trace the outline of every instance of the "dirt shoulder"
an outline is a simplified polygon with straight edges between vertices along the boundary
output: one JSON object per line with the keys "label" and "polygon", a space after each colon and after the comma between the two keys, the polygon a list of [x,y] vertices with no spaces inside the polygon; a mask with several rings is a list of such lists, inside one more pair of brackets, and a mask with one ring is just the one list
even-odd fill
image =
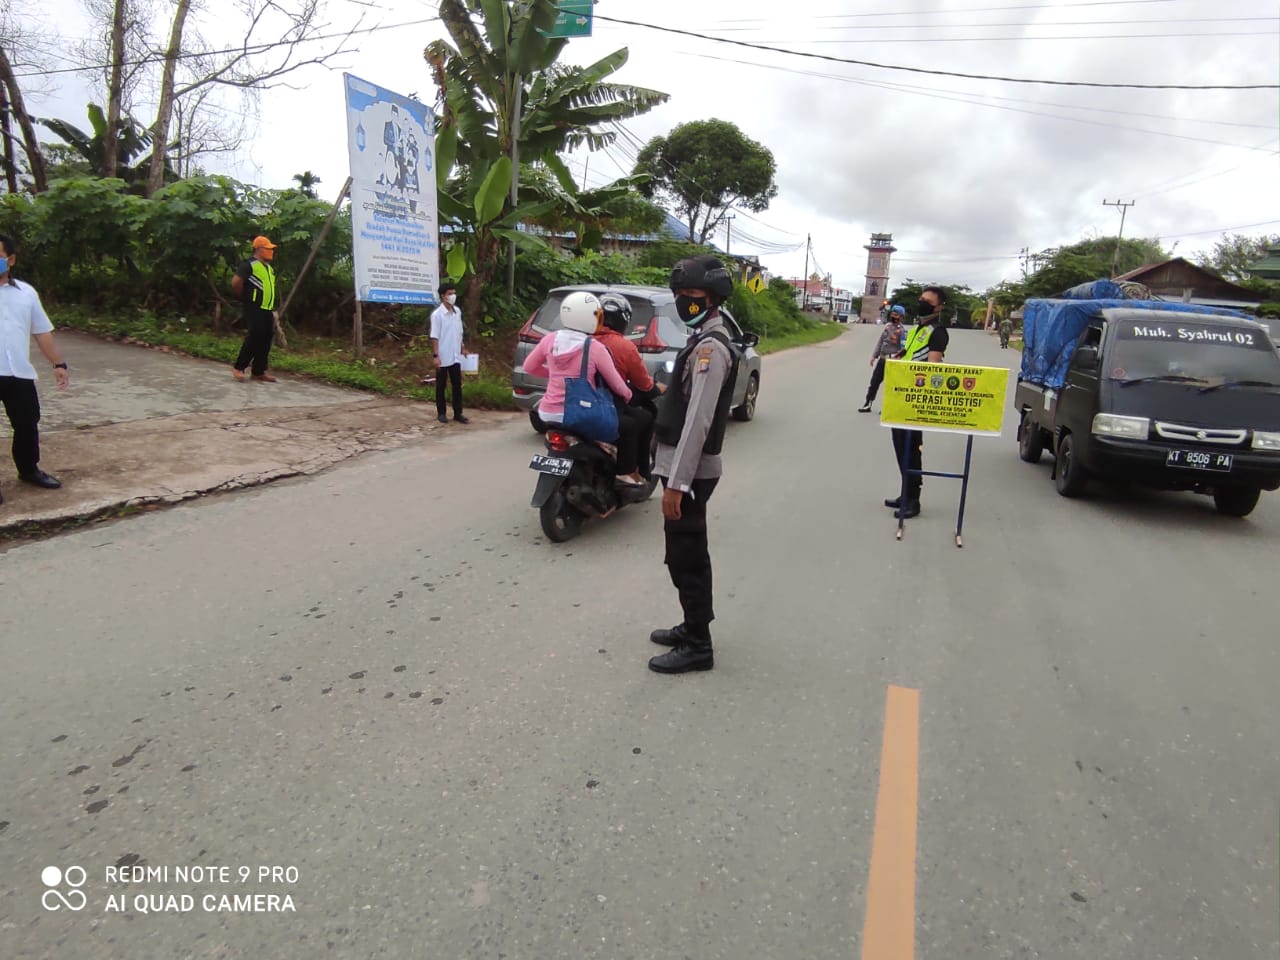
{"label": "dirt shoulder", "polygon": [[43,490],[18,482],[10,465],[0,465],[0,539],[13,540],[57,530],[74,523],[151,504],[174,503],[208,494],[252,486],[284,478],[312,474],[363,453],[388,450],[449,433],[508,422],[515,414],[468,410],[471,425],[439,424],[432,404],[381,397],[282,376],[277,383],[236,383],[225,365],[72,335],[59,337],[73,371],[69,391],[56,391],[48,378],[42,379],[41,467],[62,480],[61,490]]}

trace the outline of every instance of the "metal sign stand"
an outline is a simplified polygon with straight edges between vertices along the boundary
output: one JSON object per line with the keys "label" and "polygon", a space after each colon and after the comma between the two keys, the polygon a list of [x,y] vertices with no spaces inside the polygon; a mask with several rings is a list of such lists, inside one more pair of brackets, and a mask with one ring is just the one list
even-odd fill
{"label": "metal sign stand", "polygon": [[[899,541],[903,539],[905,528],[905,510],[909,475],[960,479],[962,484],[955,535],[955,544],[957,548],[963,548],[962,531],[971,463],[973,435],[968,434],[965,452],[964,468],[962,474],[908,469],[911,445],[909,436],[902,452],[903,458],[900,464],[902,479],[899,504],[897,511],[898,525],[895,539]],[[905,430],[908,434],[919,431]]]}

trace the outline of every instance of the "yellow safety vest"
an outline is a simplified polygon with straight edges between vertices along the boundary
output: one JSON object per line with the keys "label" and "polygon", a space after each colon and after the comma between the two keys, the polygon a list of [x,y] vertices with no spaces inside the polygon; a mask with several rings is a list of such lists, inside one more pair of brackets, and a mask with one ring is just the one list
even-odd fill
{"label": "yellow safety vest", "polygon": [[924,362],[928,360],[929,349],[928,345],[935,328],[934,323],[926,325],[917,325],[908,336],[903,359],[915,362]]}

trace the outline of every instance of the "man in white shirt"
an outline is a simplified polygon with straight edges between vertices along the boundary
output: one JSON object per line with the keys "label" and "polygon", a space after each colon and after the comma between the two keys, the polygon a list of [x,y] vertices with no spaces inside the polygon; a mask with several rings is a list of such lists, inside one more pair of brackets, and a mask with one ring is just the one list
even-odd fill
{"label": "man in white shirt", "polygon": [[12,454],[21,481],[47,489],[60,488],[60,481],[39,468],[38,424],[40,409],[36,385],[37,373],[30,361],[30,342],[33,336],[44,356],[53,366],[58,388],[65,388],[69,381],[68,369],[54,340],[52,324],[42,307],[38,294],[29,284],[15,280],[11,271],[16,261],[15,244],[9,236],[0,235],[0,398],[13,429]]}
{"label": "man in white shirt", "polygon": [[436,402],[439,422],[447,424],[446,405],[446,376],[451,383],[454,421],[465,425],[470,420],[462,413],[462,358],[464,351],[462,313],[456,306],[456,285],[447,281],[440,287],[441,303],[431,314],[430,333],[436,368]]}

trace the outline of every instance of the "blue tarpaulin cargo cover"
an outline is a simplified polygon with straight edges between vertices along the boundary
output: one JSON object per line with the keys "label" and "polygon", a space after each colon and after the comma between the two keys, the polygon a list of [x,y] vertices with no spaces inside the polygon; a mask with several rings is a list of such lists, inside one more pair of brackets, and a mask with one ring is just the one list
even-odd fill
{"label": "blue tarpaulin cargo cover", "polygon": [[1024,341],[1019,379],[1059,390],[1063,386],[1067,369],[1079,338],[1091,319],[1107,308],[1142,309],[1163,312],[1241,317],[1246,316],[1235,310],[1178,302],[1123,299],[1030,299],[1024,305],[1023,325]]}

